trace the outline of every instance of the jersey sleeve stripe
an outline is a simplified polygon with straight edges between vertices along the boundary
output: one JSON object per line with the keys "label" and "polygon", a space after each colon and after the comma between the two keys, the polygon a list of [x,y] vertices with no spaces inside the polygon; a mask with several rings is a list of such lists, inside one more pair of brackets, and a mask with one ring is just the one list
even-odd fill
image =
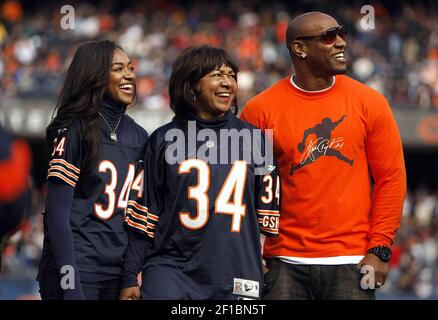
{"label": "jersey sleeve stripe", "polygon": [[269,235],[278,235],[279,231],[278,229],[267,228],[261,227],[260,230],[264,233],[269,233]]}
{"label": "jersey sleeve stripe", "polygon": [[53,164],[60,164],[64,165],[78,174],[80,174],[80,169],[71,164],[66,161],[62,159],[53,159],[49,162],[49,166],[51,166]]}
{"label": "jersey sleeve stripe", "polygon": [[148,211],[147,215],[148,219],[150,219],[154,221],[158,221],[159,220],[159,216],[153,214]]}
{"label": "jersey sleeve stripe", "polygon": [[128,200],[128,207],[130,206],[134,207],[140,211],[141,212],[147,213],[148,212],[148,208],[139,204],[135,201],[132,200]]}
{"label": "jersey sleeve stripe", "polygon": [[138,220],[140,220],[146,222],[147,222],[147,216],[146,216],[139,214],[135,213],[132,209],[128,207],[127,212],[129,215]]}
{"label": "jersey sleeve stripe", "polygon": [[267,210],[257,209],[257,212],[263,215],[277,215],[279,216],[280,214],[278,210]]}
{"label": "jersey sleeve stripe", "polygon": [[156,227],[156,225],[149,222],[147,222],[147,227],[151,229],[155,229]]}
{"label": "jersey sleeve stripe", "polygon": [[155,238],[155,234],[153,232],[149,232],[148,230],[147,234],[152,238]]}
{"label": "jersey sleeve stripe", "polygon": [[146,233],[147,233],[147,227],[141,224],[135,222],[130,219],[128,215],[125,220],[127,223],[129,225]]}
{"label": "jersey sleeve stripe", "polygon": [[129,226],[133,227],[147,234],[149,237],[154,238],[155,236],[154,232],[149,231],[144,225],[131,221],[128,215],[125,220]]}
{"label": "jersey sleeve stripe", "polygon": [[52,177],[56,177],[61,179],[70,185],[74,187],[76,186],[76,183],[73,181],[69,179],[63,175],[55,172],[50,172],[47,177],[47,178]]}
{"label": "jersey sleeve stripe", "polygon": [[52,165],[49,169],[48,171],[50,172],[55,171],[61,171],[63,173],[76,181],[78,181],[79,177],[73,173],[67,170],[63,167],[58,165]]}

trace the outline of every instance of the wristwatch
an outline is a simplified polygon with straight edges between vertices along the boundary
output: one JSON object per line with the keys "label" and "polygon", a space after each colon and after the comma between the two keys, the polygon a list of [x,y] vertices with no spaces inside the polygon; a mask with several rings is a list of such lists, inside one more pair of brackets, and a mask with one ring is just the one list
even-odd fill
{"label": "wristwatch", "polygon": [[388,262],[391,258],[392,254],[392,252],[390,248],[385,246],[378,246],[369,249],[368,252],[371,253],[375,254],[380,260],[384,262]]}

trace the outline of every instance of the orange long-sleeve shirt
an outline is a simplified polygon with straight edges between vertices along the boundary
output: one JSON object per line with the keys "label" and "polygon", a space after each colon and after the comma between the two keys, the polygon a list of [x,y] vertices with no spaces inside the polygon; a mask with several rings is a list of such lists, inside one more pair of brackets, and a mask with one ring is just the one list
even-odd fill
{"label": "orange long-sleeve shirt", "polygon": [[26,190],[28,186],[28,180],[31,163],[32,162],[30,149],[26,142],[22,140],[11,141],[7,147],[10,148],[10,156],[6,159],[0,159],[0,202],[11,202],[18,198],[22,192]]}
{"label": "orange long-sleeve shirt", "polygon": [[[279,256],[309,258],[320,258],[364,255],[367,249],[379,245],[391,245],[400,223],[402,208],[406,192],[406,178],[401,140],[397,126],[387,101],[380,93],[346,76],[339,75],[330,89],[319,92],[306,92],[292,85],[289,78],[281,80],[249,101],[243,110],[241,118],[263,129],[274,129],[274,151],[280,167],[283,194],[281,207],[280,238],[265,240],[264,257]],[[374,181],[372,185],[371,174]]]}

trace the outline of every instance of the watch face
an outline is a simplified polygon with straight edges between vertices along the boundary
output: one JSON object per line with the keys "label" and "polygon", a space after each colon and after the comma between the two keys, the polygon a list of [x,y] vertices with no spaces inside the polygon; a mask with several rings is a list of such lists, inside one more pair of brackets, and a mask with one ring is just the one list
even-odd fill
{"label": "watch face", "polygon": [[379,254],[382,260],[385,261],[389,261],[389,260],[391,257],[391,250],[389,248],[385,247],[380,247]]}

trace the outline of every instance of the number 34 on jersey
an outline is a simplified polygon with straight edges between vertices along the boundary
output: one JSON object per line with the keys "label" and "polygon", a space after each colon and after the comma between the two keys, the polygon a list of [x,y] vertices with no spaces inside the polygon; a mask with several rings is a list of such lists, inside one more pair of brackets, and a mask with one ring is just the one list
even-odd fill
{"label": "number 34 on jersey", "polygon": [[[248,164],[244,161],[235,161],[215,199],[214,214],[223,214],[230,215],[232,220],[231,227],[231,232],[240,232],[241,223],[246,214],[246,206],[243,201],[246,183]],[[209,219],[209,208],[210,200],[208,194],[210,183],[210,169],[207,163],[198,159],[190,159],[182,162],[179,167],[178,174],[188,174],[192,170],[196,170],[198,174],[198,185],[188,187],[188,198],[195,200],[197,205],[194,217],[191,212],[179,212],[179,219],[182,225],[188,229],[192,230],[196,230],[205,226]],[[275,190],[273,192],[273,178],[270,174],[263,177],[264,192],[260,196],[260,204],[264,204],[264,207],[269,207],[275,200],[275,207],[278,207],[279,203],[280,190],[279,177],[276,177]],[[266,230],[273,229],[278,230],[278,219],[279,215],[278,210],[257,209],[257,213],[261,216],[261,227]]]}
{"label": "number 34 on jersey", "polygon": [[[158,222],[163,211],[178,220],[181,227],[193,231],[202,230],[215,215],[225,215],[230,217],[230,224],[226,226],[231,233],[240,233],[244,219],[257,219],[261,232],[270,236],[277,236],[279,229],[280,181],[277,168],[273,166],[271,171],[263,176],[254,175],[246,161],[239,160],[234,162],[230,169],[225,173],[223,168],[216,168],[216,176],[211,175],[212,169],[208,163],[199,159],[186,159],[178,165],[177,175],[173,176],[171,182],[167,181],[167,190],[172,193],[176,190],[182,190],[175,194],[174,204],[168,203],[162,203],[162,191],[155,190],[162,189],[146,178],[145,183],[146,187],[145,198],[140,201],[132,200],[128,202],[127,217],[126,222],[137,230],[145,232],[149,237],[154,237]],[[211,184],[212,179],[224,181],[221,185]],[[177,208],[175,213],[165,212]],[[191,173],[193,180],[188,178]],[[252,175],[252,179],[247,178]]]}

